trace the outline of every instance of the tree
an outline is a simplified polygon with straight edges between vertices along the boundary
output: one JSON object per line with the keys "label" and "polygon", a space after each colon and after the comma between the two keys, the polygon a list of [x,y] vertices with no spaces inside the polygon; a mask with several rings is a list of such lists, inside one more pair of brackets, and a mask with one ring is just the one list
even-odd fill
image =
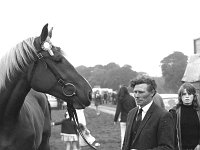
{"label": "tree", "polygon": [[89,66],[89,68],[82,65],[83,66],[78,66],[76,69],[82,76],[88,80],[90,78],[87,78],[91,76],[92,67],[91,69]]}
{"label": "tree", "polygon": [[119,89],[119,85],[124,85],[128,86],[131,79],[135,78],[137,76],[137,72],[133,71],[130,67],[120,67],[122,68],[117,68],[111,69],[106,71],[104,75],[104,80],[102,86],[102,87],[106,87],[111,88],[114,90],[118,90]]}
{"label": "tree", "polygon": [[84,66],[80,66],[75,69],[82,75],[82,76],[86,78],[91,85],[93,87],[98,85],[99,86],[103,88],[111,88],[114,90],[118,90],[120,84],[121,85],[129,85],[130,80],[136,77],[138,73],[132,70],[130,65],[125,65],[122,67],[121,68],[118,64],[112,63],[110,63],[104,66],[100,65],[93,66],[95,67],[90,67],[88,68]]}
{"label": "tree", "polygon": [[165,81],[164,88],[165,86],[165,90],[166,90],[170,93],[177,93],[178,90],[181,84],[181,80],[184,74],[186,68],[188,57],[181,52],[177,52],[177,51],[173,53],[164,58],[161,62],[162,75]]}
{"label": "tree", "polygon": [[92,87],[99,85],[98,86],[102,87],[102,84],[104,80],[105,76],[104,77],[106,70],[102,68],[101,69],[98,67],[94,67],[92,71],[91,70],[91,75],[92,76],[88,77],[88,80]]}
{"label": "tree", "polygon": [[121,67],[119,65],[113,62],[111,63],[110,63],[104,66],[104,67],[106,70],[119,69]]}
{"label": "tree", "polygon": [[153,77],[153,78],[155,81],[157,85],[157,89],[156,89],[159,94],[165,94],[166,93],[164,87],[164,85],[165,81],[163,77]]}

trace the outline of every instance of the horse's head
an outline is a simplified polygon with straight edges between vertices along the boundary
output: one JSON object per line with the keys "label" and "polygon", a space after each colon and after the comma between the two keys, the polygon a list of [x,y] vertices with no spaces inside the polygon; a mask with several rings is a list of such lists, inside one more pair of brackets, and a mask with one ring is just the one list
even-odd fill
{"label": "horse's head", "polygon": [[67,102],[73,99],[75,108],[84,108],[87,106],[89,106],[92,98],[91,95],[92,90],[90,85],[75,69],[72,64],[71,65],[65,57],[64,57],[62,52],[60,48],[53,45],[50,40],[52,35],[52,29],[48,32],[48,23],[43,28],[40,36],[35,38],[34,42],[34,46],[36,50],[37,55],[36,60],[32,63],[30,68],[28,71],[28,76],[30,83],[31,87],[37,91],[38,91],[50,94]]}

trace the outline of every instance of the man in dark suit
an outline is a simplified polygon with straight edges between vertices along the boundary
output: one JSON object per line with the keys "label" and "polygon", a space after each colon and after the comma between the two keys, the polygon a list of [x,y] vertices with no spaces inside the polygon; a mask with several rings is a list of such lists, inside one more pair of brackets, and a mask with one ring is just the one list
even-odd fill
{"label": "man in dark suit", "polygon": [[151,149],[157,150],[159,149],[166,150],[170,150],[174,149],[173,145],[174,137],[174,132],[173,121],[172,117],[170,113],[153,102],[153,96],[155,95],[157,86],[154,80],[149,77],[142,76],[142,77],[136,79],[131,81],[131,86],[133,89],[135,99],[138,106],[134,108],[129,112],[127,120],[127,127],[124,139],[123,147],[122,150],[131,150],[136,149],[140,150]]}

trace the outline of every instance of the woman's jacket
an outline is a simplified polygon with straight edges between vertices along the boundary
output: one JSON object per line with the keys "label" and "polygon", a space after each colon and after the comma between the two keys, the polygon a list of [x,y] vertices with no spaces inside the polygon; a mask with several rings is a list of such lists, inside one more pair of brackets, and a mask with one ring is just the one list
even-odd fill
{"label": "woman's jacket", "polygon": [[127,120],[127,116],[129,112],[132,108],[136,107],[136,103],[134,97],[129,94],[125,95],[124,97],[118,98],[117,106],[114,118],[114,121],[117,122],[119,115],[121,112],[121,117],[120,122],[126,122]]}
{"label": "woman's jacket", "polygon": [[[176,106],[169,110],[169,111],[172,115],[174,120],[175,126],[175,139],[174,137],[175,141],[175,146],[174,146],[176,150],[182,150],[182,146],[181,135],[181,126],[180,122],[181,118],[181,107],[178,107]],[[200,121],[200,109],[199,110],[198,108],[197,113],[199,119],[199,123]],[[199,139],[199,143],[200,145],[200,141]]]}

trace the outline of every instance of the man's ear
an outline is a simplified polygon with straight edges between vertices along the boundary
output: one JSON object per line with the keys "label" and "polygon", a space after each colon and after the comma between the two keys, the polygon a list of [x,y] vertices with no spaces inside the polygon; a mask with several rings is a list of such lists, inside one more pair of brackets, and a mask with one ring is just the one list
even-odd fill
{"label": "man's ear", "polygon": [[154,89],[152,92],[152,98],[155,96],[156,92]]}

